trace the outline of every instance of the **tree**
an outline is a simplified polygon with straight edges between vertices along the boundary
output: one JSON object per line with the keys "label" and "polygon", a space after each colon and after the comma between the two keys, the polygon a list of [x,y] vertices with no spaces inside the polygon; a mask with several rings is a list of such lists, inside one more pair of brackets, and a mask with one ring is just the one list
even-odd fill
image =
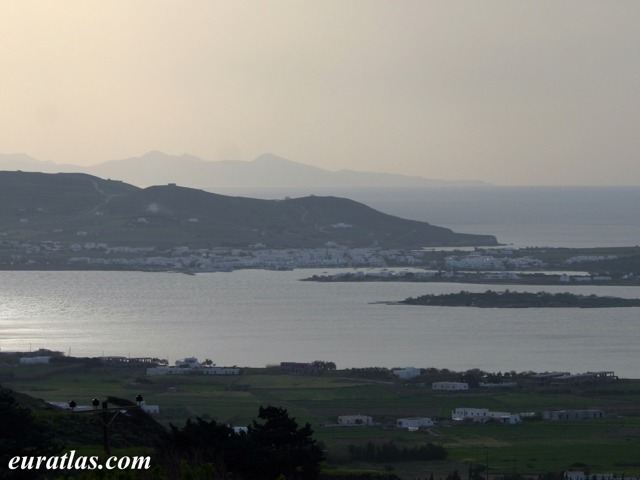
{"label": "tree", "polygon": [[461,480],[461,478],[457,470],[455,470],[448,475],[447,474],[446,480]]}
{"label": "tree", "polygon": [[486,472],[486,465],[480,464],[472,464],[469,468],[469,478],[472,480],[484,480],[486,475],[482,475]]}
{"label": "tree", "polygon": [[333,362],[317,360],[312,362],[312,368],[313,366],[317,370],[319,374],[321,374],[328,371],[335,371],[336,369],[336,364]]}
{"label": "tree", "polygon": [[11,391],[0,386],[0,442],[0,478],[6,479],[33,478],[34,471],[20,469],[9,471],[5,469],[8,465],[10,459],[17,455],[23,456],[44,455],[58,453],[61,447],[51,439],[50,433],[47,427],[37,422],[32,415],[30,410],[20,405]]}
{"label": "tree", "polygon": [[182,430],[170,424],[170,432],[162,456],[165,462],[173,462],[172,469],[176,469],[182,460],[186,460],[195,467],[207,464],[212,465],[214,471],[213,478],[223,479],[228,471],[232,471],[237,467],[239,452],[244,449],[244,439],[237,435],[232,428],[214,421],[207,421],[197,416],[195,421],[189,419]]}
{"label": "tree", "polygon": [[320,463],[324,458],[323,451],[312,437],[312,431],[309,423],[300,428],[294,418],[290,418],[286,409],[270,406],[260,407],[258,417],[248,429],[247,433],[235,433],[232,428],[219,423],[198,418],[194,421],[188,420],[184,428],[178,428],[172,425],[161,453],[165,469],[177,478],[181,470],[187,466],[195,471],[209,464],[212,471],[208,478],[218,479],[257,480],[275,480],[282,476],[286,480],[312,480],[318,477]]}
{"label": "tree", "polygon": [[246,478],[253,479],[276,480],[281,474],[288,480],[310,480],[318,477],[320,464],[324,458],[323,450],[312,437],[313,431],[308,423],[303,427],[299,427],[294,418],[289,417],[287,410],[279,407],[268,406],[259,408],[258,421],[254,420],[253,424],[248,429],[248,452]]}

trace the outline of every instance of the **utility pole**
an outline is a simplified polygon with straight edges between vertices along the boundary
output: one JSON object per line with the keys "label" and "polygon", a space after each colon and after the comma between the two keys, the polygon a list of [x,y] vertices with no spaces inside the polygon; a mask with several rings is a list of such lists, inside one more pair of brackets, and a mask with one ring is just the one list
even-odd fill
{"label": "utility pole", "polygon": [[109,456],[111,455],[109,441],[109,437],[108,428],[110,423],[109,418],[108,408],[108,404],[105,400],[102,403],[102,413],[103,435],[103,441],[105,453]]}
{"label": "utility pole", "polygon": [[[109,408],[107,400],[101,402],[96,397],[92,401],[93,410],[76,410],[77,403],[73,400],[68,403],[72,413],[80,413],[100,414],[101,418],[103,437],[103,447],[105,452],[109,457],[111,454],[109,436],[109,427],[113,422],[119,413],[135,409],[141,409],[143,402],[143,398],[141,394],[136,397],[137,405],[114,407]],[[109,412],[114,412],[112,417]],[[101,403],[101,410],[98,409]]]}
{"label": "utility pole", "polygon": [[484,447],[486,452],[486,474],[487,480],[489,480],[490,479],[489,474],[489,449],[488,447]]}

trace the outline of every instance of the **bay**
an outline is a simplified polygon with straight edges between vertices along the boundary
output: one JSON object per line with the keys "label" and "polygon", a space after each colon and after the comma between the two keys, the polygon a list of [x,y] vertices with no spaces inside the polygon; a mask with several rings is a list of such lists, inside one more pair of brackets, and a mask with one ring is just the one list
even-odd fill
{"label": "bay", "polygon": [[[47,348],[78,356],[123,355],[167,358],[171,361],[190,356],[212,359],[217,365],[262,366],[288,361],[326,360],[335,362],[339,368],[377,366],[393,368],[407,366],[448,368],[456,371],[477,368],[489,371],[564,371],[577,372],[611,370],[623,377],[638,378],[640,363],[636,348],[640,339],[640,308],[578,309],[486,309],[447,307],[396,306],[374,303],[430,293],[486,290],[496,286],[474,285],[399,283],[319,283],[298,281],[322,270],[279,271],[245,270],[235,272],[188,275],[173,273],[117,272],[0,272],[0,351],[24,351]],[[638,298],[639,287],[562,286],[544,290]],[[505,286],[514,291],[539,291],[541,287]]]}
{"label": "bay", "polygon": [[[212,359],[218,365],[262,366],[287,361],[333,360],[340,368],[373,366],[394,367],[410,366],[458,369],[480,368],[489,371],[565,371],[614,370],[619,376],[639,378],[640,363],[636,348],[640,339],[640,309],[485,309],[442,307],[394,306],[372,303],[426,294],[497,289],[482,285],[387,283],[318,283],[298,281],[320,271],[299,270],[288,272],[246,270],[233,272],[190,275],[162,273],[124,272],[0,272],[0,351],[24,351],[48,348],[76,356],[124,355],[168,358],[171,362],[189,356]],[[388,213],[447,227],[460,232],[496,235],[501,242],[518,246],[585,247],[638,245],[640,241],[640,187],[493,187],[353,190],[346,192],[314,192],[349,196]],[[640,288],[583,286],[544,287],[545,290],[639,298]],[[542,287],[505,286],[516,291],[539,291]],[[277,192],[281,195],[306,194],[310,192]],[[264,192],[263,198],[271,198],[274,192]]]}

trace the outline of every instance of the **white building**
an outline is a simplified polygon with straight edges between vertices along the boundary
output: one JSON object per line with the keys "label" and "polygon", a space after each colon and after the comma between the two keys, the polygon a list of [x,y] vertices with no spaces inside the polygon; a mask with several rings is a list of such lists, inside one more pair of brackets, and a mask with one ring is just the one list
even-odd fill
{"label": "white building", "polygon": [[508,412],[489,412],[489,416],[492,421],[496,421],[503,424],[514,425],[522,423],[522,418],[520,414],[515,414]]}
{"label": "white building", "polygon": [[473,420],[475,422],[480,422],[485,421],[485,419],[489,417],[489,409],[481,408],[457,408],[452,412],[451,419],[458,421],[469,419]]}
{"label": "white building", "polygon": [[[581,471],[564,471],[564,479],[567,480],[612,480],[616,477],[611,473],[597,473],[588,475]],[[623,478],[627,480],[633,479],[633,477],[628,477],[624,476]]]}
{"label": "white building", "polygon": [[483,382],[479,382],[479,387],[482,388],[494,388],[498,389],[503,388],[515,388],[518,386],[517,382],[505,382],[499,383]]}
{"label": "white building", "polygon": [[409,418],[398,419],[396,425],[399,428],[406,428],[411,430],[420,428],[421,427],[430,427],[435,425],[432,419],[424,417],[411,417]]}
{"label": "white building", "polygon": [[160,409],[159,405],[147,405],[144,400],[139,403],[140,408],[146,413],[150,415],[159,415],[160,413]]}
{"label": "white building", "polygon": [[155,367],[147,368],[146,374],[150,376],[163,375],[181,375],[189,373],[193,373],[191,368],[186,368],[176,367],[164,366],[159,366]]}
{"label": "white building", "polygon": [[148,368],[146,372],[147,375],[183,375],[188,374],[211,375],[240,375],[240,368],[236,367],[225,367],[209,366],[201,364],[196,357],[188,357],[184,359],[175,361],[175,366],[160,366]]}
{"label": "white building", "polygon": [[373,425],[373,419],[371,416],[359,415],[347,415],[343,416],[338,416],[338,424],[341,425],[357,426],[364,425]]}
{"label": "white building", "polygon": [[48,364],[51,358],[50,356],[37,356],[35,357],[21,357],[19,360],[19,364],[23,365],[44,364]]}
{"label": "white building", "polygon": [[432,382],[432,390],[440,390],[451,391],[458,390],[456,391],[468,390],[468,383],[462,382]]}
{"label": "white building", "polygon": [[146,374],[150,376],[165,375],[187,375],[191,374],[200,375],[240,375],[240,368],[236,367],[199,367],[193,368],[189,367],[167,366],[158,366],[156,367],[147,368]]}
{"label": "white building", "polygon": [[176,360],[175,364],[177,366],[175,367],[192,368],[197,368],[201,367],[201,365],[196,357],[188,357],[182,360]]}
{"label": "white building", "polygon": [[421,369],[413,367],[406,367],[402,369],[393,370],[392,373],[401,379],[406,380],[417,377],[421,374]]}
{"label": "white building", "polygon": [[522,419],[520,414],[515,414],[508,412],[495,412],[485,408],[457,408],[452,412],[451,419],[457,421],[470,420],[475,423],[484,423],[489,421],[498,422],[503,424],[514,425],[521,423]]}
{"label": "white building", "polygon": [[567,420],[583,420],[600,419],[605,417],[603,410],[591,409],[583,409],[581,410],[570,410],[548,411],[543,411],[543,419],[546,420],[556,421]]}
{"label": "white building", "polygon": [[[160,414],[160,409],[159,405],[147,405],[144,400],[139,403],[140,408],[146,413],[152,415],[156,415]],[[71,407],[68,402],[47,401],[46,403],[50,405],[54,406],[63,410],[71,410]],[[76,412],[95,411],[96,407],[89,405],[76,405],[73,410]]]}
{"label": "white building", "polygon": [[564,474],[564,479],[567,480],[585,480],[585,473],[581,471],[565,471]]}
{"label": "white building", "polygon": [[236,367],[218,367],[212,366],[214,367],[204,367],[199,369],[201,374],[210,375],[240,375],[240,368]]}

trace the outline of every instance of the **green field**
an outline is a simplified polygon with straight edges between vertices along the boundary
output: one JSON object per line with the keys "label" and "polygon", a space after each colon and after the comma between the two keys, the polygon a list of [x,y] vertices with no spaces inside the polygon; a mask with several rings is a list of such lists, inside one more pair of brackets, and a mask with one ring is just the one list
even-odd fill
{"label": "green field", "polygon": [[[392,471],[403,478],[423,477],[431,473],[442,474],[458,469],[464,479],[470,464],[489,464],[491,474],[535,474],[552,471],[589,469],[593,473],[612,472],[627,476],[640,474],[640,380],[627,380],[586,388],[542,391],[530,388],[496,392],[473,390],[462,392],[434,392],[428,387],[396,382],[378,382],[348,378],[349,371],[329,373],[324,376],[288,376],[266,369],[244,369],[241,376],[145,376],[143,369],[118,369],[80,363],[30,366],[0,366],[0,383],[5,387],[48,401],[68,401],[73,399],[80,404],[89,405],[91,398],[121,397],[133,400],[140,392],[148,404],[159,404],[162,413],[156,419],[162,423],[182,426],[186,419],[198,416],[234,425],[248,425],[255,417],[260,405],[284,406],[300,424],[308,422],[313,426],[316,438],[326,445],[329,464],[343,468],[369,468]],[[601,409],[607,413],[607,418],[599,420],[564,422],[550,422],[535,418],[514,426],[490,424],[451,424],[450,411],[458,407],[470,407],[513,412],[541,412],[548,409]],[[448,460],[434,463],[416,462],[375,465],[350,462],[348,445],[363,445],[370,441],[380,443],[393,441],[396,445],[409,447],[430,442],[444,446],[449,452]],[[423,416],[444,420],[431,429],[412,432],[391,428],[399,417]],[[335,427],[338,415],[369,414],[380,425],[372,427]]]}

